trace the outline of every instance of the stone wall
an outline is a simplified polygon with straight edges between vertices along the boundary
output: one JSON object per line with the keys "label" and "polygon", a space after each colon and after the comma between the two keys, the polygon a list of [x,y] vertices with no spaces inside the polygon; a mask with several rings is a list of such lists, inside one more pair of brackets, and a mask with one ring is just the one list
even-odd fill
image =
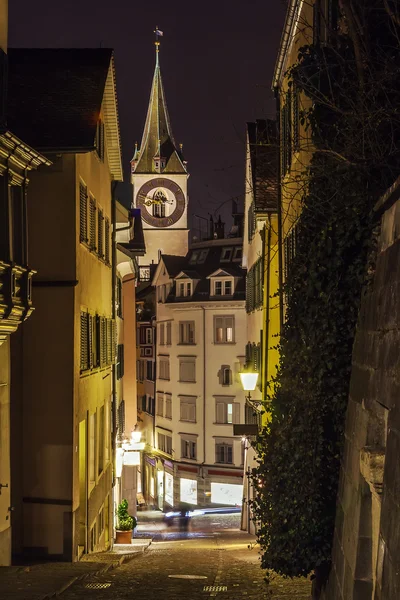
{"label": "stone wall", "polygon": [[400,178],[375,208],[380,225],[375,273],[363,296],[353,351],[353,360],[349,402],[347,410],[344,451],[342,459],[333,549],[333,562],[327,585],[320,594],[321,600],[394,600],[400,596],[400,361],[400,201]]}

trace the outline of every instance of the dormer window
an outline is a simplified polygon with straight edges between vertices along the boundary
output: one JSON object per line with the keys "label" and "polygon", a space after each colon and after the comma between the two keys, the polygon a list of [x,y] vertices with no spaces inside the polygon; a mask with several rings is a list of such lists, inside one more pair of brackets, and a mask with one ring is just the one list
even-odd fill
{"label": "dormer window", "polygon": [[197,251],[193,251],[189,261],[189,264],[195,264],[198,258],[199,254],[199,252]]}
{"label": "dormer window", "polygon": [[188,282],[179,282],[178,285],[178,297],[188,297],[192,295],[192,282],[190,281]]}
{"label": "dormer window", "polygon": [[200,264],[204,263],[207,257],[209,250],[207,249],[200,251],[199,257],[197,262]]}
{"label": "dormer window", "polygon": [[221,262],[230,262],[232,257],[233,248],[223,248],[221,254]]}
{"label": "dormer window", "polygon": [[233,292],[233,283],[231,279],[227,279],[225,280],[216,280],[212,282],[213,284],[213,294],[211,295],[218,296],[231,296]]}
{"label": "dormer window", "polygon": [[235,261],[240,262],[242,259],[242,247],[238,247],[234,249],[233,261]]}

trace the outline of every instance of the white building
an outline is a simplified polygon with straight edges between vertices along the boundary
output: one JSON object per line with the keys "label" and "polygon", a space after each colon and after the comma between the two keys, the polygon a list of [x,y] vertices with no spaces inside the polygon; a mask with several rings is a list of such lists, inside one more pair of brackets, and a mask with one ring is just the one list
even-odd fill
{"label": "white building", "polygon": [[157,296],[157,356],[155,441],[157,479],[155,483],[159,506],[166,508],[185,502],[197,507],[212,504],[230,505],[241,504],[244,455],[242,439],[233,437],[233,423],[244,422],[244,410],[245,400],[238,374],[243,364],[246,341],[245,272],[242,268],[242,238],[227,238],[201,242],[193,245],[185,257],[162,255],[153,280]]}

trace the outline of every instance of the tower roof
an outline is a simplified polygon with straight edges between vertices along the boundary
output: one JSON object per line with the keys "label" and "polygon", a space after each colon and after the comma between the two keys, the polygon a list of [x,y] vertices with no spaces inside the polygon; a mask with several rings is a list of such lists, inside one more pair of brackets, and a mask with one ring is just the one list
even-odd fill
{"label": "tower roof", "polygon": [[[175,141],[172,132],[161,75],[159,60],[159,42],[156,42],[156,62],[146,120],[141,144],[139,149],[135,148],[135,152],[132,162],[132,171],[136,173],[154,173],[158,172],[171,173],[187,173],[185,164],[181,153],[176,147]],[[157,159],[164,159],[165,166],[160,169],[156,169],[154,160]]]}

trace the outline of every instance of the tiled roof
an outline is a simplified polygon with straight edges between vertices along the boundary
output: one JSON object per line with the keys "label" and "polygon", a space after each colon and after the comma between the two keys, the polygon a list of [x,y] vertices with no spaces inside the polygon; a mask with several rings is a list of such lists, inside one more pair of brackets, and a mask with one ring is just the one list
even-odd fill
{"label": "tiled roof", "polygon": [[9,59],[8,126],[31,145],[41,150],[66,150],[75,151],[92,150],[95,146],[96,129],[112,55],[112,49],[99,48],[95,49],[10,49],[8,55]]}
{"label": "tiled roof", "polygon": [[279,146],[276,126],[276,122],[272,120],[257,120],[247,124],[248,135],[250,147],[250,155],[255,208],[255,213],[277,212],[278,206],[278,177],[279,155]]}
{"label": "tiled roof", "polygon": [[[163,255],[162,258],[165,264],[170,277],[174,278],[182,272],[186,273],[192,280],[199,280],[192,295],[188,297],[176,297],[176,286],[179,280],[174,283],[167,299],[167,303],[177,303],[210,301],[245,300],[245,281],[246,271],[240,266],[240,262],[226,261],[221,262],[222,250],[230,247],[231,240],[227,237],[225,245],[220,244],[216,245],[211,241],[205,262],[189,263],[194,250],[190,249],[185,257],[180,257],[167,255]],[[220,269],[225,271],[230,275],[236,278],[237,283],[235,289],[235,293],[231,296],[220,296],[216,297],[210,295],[210,287],[211,283],[208,277]],[[233,248],[238,246],[232,245]]]}
{"label": "tiled roof", "polygon": [[135,154],[133,158],[133,168],[135,173],[153,173],[157,172],[154,167],[154,157],[163,157],[166,161],[166,165],[162,172],[165,173],[186,173],[186,169],[180,151],[177,150],[173,135],[168,112],[162,80],[159,62],[157,53],[157,59],[153,79],[147,115],[140,148],[135,150]]}

